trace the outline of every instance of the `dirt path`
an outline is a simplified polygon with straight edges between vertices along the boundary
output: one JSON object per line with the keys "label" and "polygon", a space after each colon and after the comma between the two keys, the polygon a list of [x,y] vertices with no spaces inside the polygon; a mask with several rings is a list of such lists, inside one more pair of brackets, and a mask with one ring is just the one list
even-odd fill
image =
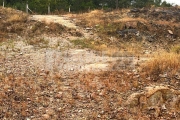
{"label": "dirt path", "polygon": [[[56,44],[60,43],[61,48],[60,49],[64,47],[70,47],[66,50],[62,51],[58,49],[54,50],[49,49],[47,50],[43,49],[39,51],[35,51],[29,55],[27,56],[31,56],[32,63],[36,66],[37,66],[42,69],[46,69],[47,70],[52,71],[56,69],[56,71],[94,71],[105,70],[120,69],[124,69],[128,67],[135,68],[135,64],[138,62],[136,57],[123,57],[125,56],[119,57],[109,57],[105,55],[101,55],[97,54],[97,52],[92,50],[84,49],[71,48],[72,44],[70,42],[71,39],[73,39],[73,36],[68,36],[68,38],[52,37],[54,38],[46,37],[44,35],[44,39],[46,39],[51,42],[50,43],[50,44],[54,43],[56,47]],[[81,31],[84,37],[85,38],[89,39],[91,37],[95,37],[95,35],[90,34],[93,32],[89,31],[87,33],[86,29],[76,26],[75,22],[68,17],[69,16],[47,15],[34,15],[29,18],[32,20],[40,21],[43,22],[50,23],[52,22],[61,24],[67,27],[76,29]],[[125,62],[128,62],[128,64],[124,66]],[[40,62],[41,64],[38,63]]]}
{"label": "dirt path", "polygon": [[[6,53],[7,59],[6,58],[7,64],[6,62],[7,69],[9,73],[13,72],[17,74],[17,76],[21,74],[25,74],[27,67],[27,65],[31,72],[32,71],[36,70],[37,68],[41,70],[51,71],[52,73],[57,72],[70,72],[75,71],[73,72],[96,71],[104,71],[121,69],[122,70],[128,68],[135,69],[135,64],[137,64],[138,60],[136,57],[127,57],[123,56],[115,57],[110,57],[104,54],[102,54],[103,52],[100,54],[96,51],[87,49],[79,49],[75,47],[74,46],[70,41],[75,38],[72,36],[63,37],[59,36],[55,36],[53,37],[42,35],[42,39],[49,41],[47,48],[35,48],[35,46],[26,44],[25,41],[17,41],[0,47],[0,49],[4,49],[6,45],[7,46],[13,46],[12,51],[10,49],[10,51]],[[33,20],[44,22],[53,22],[58,23],[70,28],[81,30],[81,31],[85,38],[89,39],[89,37],[95,37],[95,35],[91,35],[91,32],[87,32],[84,28],[78,27],[76,25],[68,16],[46,15],[34,15],[29,18]],[[15,65],[16,66],[16,70],[15,68],[12,72],[12,69]],[[16,56],[17,60],[13,57]],[[1,54],[5,54],[4,52]],[[17,61],[19,61],[18,63],[17,65]],[[80,39],[82,38],[77,38]],[[18,64],[21,63],[23,64]],[[27,73],[30,74],[32,73]]]}
{"label": "dirt path", "polygon": [[33,15],[33,17],[32,15],[30,19],[33,20],[40,21],[48,23],[54,22],[52,23],[58,23],[70,28],[77,28],[77,26],[72,22],[73,21],[68,18],[69,17],[64,16],[52,15]]}

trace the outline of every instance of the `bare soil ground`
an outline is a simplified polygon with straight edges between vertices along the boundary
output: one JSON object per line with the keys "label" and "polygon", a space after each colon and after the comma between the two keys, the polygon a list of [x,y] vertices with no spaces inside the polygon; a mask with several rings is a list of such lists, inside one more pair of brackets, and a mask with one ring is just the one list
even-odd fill
{"label": "bare soil ground", "polygon": [[[159,120],[164,119],[169,119],[176,120],[180,118],[180,73],[179,69],[180,63],[179,58],[178,47],[171,47],[179,44],[179,27],[178,19],[177,15],[168,25],[175,25],[174,27],[165,25],[167,21],[163,23],[157,24],[159,19],[164,19],[161,14],[162,10],[158,8],[159,14],[159,18],[157,21],[152,10],[140,10],[140,13],[128,10],[108,12],[98,11],[93,11],[89,13],[79,14],[73,14],[60,16],[56,15],[36,15],[30,16],[18,11],[8,8],[0,8],[0,22],[4,24],[0,24],[0,39],[1,43],[0,48],[0,119],[15,119],[40,120],[45,119],[49,120],[54,119],[65,119],[69,120],[73,119],[104,119],[131,120],[143,119],[141,120],[155,119]],[[124,32],[125,28],[126,30],[137,29],[139,33]],[[146,13],[155,21],[147,21]],[[174,15],[177,10],[172,9],[170,15]],[[173,49],[176,53],[170,54]],[[164,57],[160,55],[167,52]],[[162,58],[157,59],[156,54]]]}

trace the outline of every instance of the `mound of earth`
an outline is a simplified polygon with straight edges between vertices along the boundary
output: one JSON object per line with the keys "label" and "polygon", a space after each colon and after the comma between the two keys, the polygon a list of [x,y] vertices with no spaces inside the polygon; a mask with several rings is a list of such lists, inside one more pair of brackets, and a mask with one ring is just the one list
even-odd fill
{"label": "mound of earth", "polygon": [[[156,47],[160,48],[161,47],[167,49],[170,45],[174,45],[180,42],[180,22],[179,24],[180,17],[179,13],[180,9],[179,8],[175,8],[171,7],[173,8],[152,8],[132,9],[130,10],[128,9],[116,11],[107,12],[103,11],[93,11],[89,13],[85,13],[80,15],[77,15],[80,20],[77,20],[77,24],[84,27],[90,27],[93,31],[94,33],[98,33],[100,37],[101,40],[109,44],[113,44],[115,46],[120,47],[122,46],[118,46],[123,42],[141,42],[144,44],[144,48]],[[112,42],[111,39],[113,36],[114,40]],[[109,39],[111,40],[106,40]]]}
{"label": "mound of earth", "polygon": [[0,41],[2,41],[6,40],[10,38],[12,39],[16,39],[18,36],[26,39],[27,38],[38,37],[44,35],[48,35],[46,34],[53,36],[61,35],[78,36],[82,36],[82,34],[78,31],[75,30],[77,29],[69,28],[67,27],[62,24],[60,24],[53,22],[40,21],[36,21],[30,18],[30,15],[27,14],[21,11],[15,10],[11,8],[6,8],[0,7],[0,23],[1,21],[0,28],[0,35],[1,33]]}

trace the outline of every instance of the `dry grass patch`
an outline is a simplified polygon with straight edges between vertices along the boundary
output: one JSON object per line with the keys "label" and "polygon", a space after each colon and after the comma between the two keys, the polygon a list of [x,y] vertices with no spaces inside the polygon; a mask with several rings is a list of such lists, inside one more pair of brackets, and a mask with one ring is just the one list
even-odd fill
{"label": "dry grass patch", "polygon": [[21,11],[10,8],[4,8],[0,7],[0,14],[2,15],[3,19],[4,20],[8,23],[15,22],[23,22],[27,21],[28,17],[28,14],[25,13]]}
{"label": "dry grass patch", "polygon": [[175,53],[180,54],[180,45],[176,45],[172,47],[171,46],[171,51]]}
{"label": "dry grass patch", "polygon": [[161,21],[163,20],[159,21],[155,21],[156,24],[165,25],[174,26],[179,27],[180,25],[180,23],[175,23],[167,21]]}
{"label": "dry grass patch", "polygon": [[7,22],[25,22],[27,20],[28,16],[28,15],[23,13],[21,14],[17,13],[19,14],[14,14],[10,16],[9,17],[7,20]]}
{"label": "dry grass patch", "polygon": [[119,43],[119,45],[115,44],[113,45],[109,45],[108,42],[104,41],[96,41],[92,39],[75,39],[77,40],[72,40],[71,43],[72,43],[77,47],[82,49],[87,48],[89,48],[97,51],[102,55],[114,57],[123,56],[139,56],[142,52],[142,43],[140,42],[131,43],[127,42]]}
{"label": "dry grass patch", "polygon": [[140,67],[142,67],[142,71],[148,76],[154,80],[158,80],[160,76],[160,75],[169,77],[173,77],[175,74],[179,72],[180,66],[180,56],[179,54],[171,53],[163,53],[156,55],[151,59],[147,62]]}
{"label": "dry grass patch", "polygon": [[129,21],[133,22],[137,21],[147,23],[147,20],[146,20],[142,18],[136,18],[124,17],[125,18],[115,20],[115,22],[129,22]]}
{"label": "dry grass patch", "polygon": [[[99,18],[101,18],[101,16],[105,13],[101,10],[95,10],[89,13],[86,13],[80,14],[76,17],[80,18],[82,21],[83,19],[83,21],[85,25],[90,27],[98,24],[102,24],[103,22],[103,20]],[[81,22],[80,24],[82,24]]]}
{"label": "dry grass patch", "polygon": [[43,48],[44,48],[48,47],[49,41],[43,38],[34,38],[27,41],[27,43],[31,45],[37,46]]}
{"label": "dry grass patch", "polygon": [[7,33],[0,31],[0,42],[2,42],[6,39],[7,35]]}

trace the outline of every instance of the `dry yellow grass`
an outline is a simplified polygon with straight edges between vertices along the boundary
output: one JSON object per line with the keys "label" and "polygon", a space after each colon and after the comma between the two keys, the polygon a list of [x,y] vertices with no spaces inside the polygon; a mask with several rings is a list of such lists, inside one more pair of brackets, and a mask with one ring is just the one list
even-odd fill
{"label": "dry yellow grass", "polygon": [[162,21],[155,21],[156,24],[165,25],[174,26],[179,27],[180,25],[180,23],[174,23],[170,21],[164,21],[160,20]]}
{"label": "dry yellow grass", "polygon": [[156,55],[151,59],[141,66],[142,67],[142,71],[146,73],[145,74],[154,79],[154,80],[158,80],[159,79],[159,75],[162,74],[162,75],[166,74],[168,77],[172,77],[174,75],[179,72],[180,66],[180,55],[175,53],[171,53],[163,52],[165,53],[161,53]]}
{"label": "dry yellow grass", "polygon": [[180,54],[180,44],[178,44],[176,45],[171,47],[171,51],[175,53]]}
{"label": "dry yellow grass", "polygon": [[148,23],[146,22],[148,21],[142,18],[136,18],[124,17],[125,18],[115,20],[114,22],[130,22],[128,21],[132,22],[136,22],[136,21]]}
{"label": "dry yellow grass", "polygon": [[140,21],[138,22],[143,22],[147,23],[147,20],[146,20],[142,18],[132,18],[128,17],[126,13],[129,11],[125,9],[124,9],[120,11],[119,11],[105,12],[102,10],[95,10],[88,13],[85,13],[77,15],[76,17],[83,19],[83,21],[85,21],[87,26],[102,25],[107,25],[108,23],[112,23],[127,22],[135,22]]}
{"label": "dry yellow grass", "polygon": [[105,13],[101,10],[93,10],[95,11],[90,11],[92,12],[88,13],[79,14],[78,17],[85,20],[87,24],[87,26],[93,26],[99,24],[100,24],[104,21],[100,19],[100,15],[101,16]]}
{"label": "dry yellow grass", "polygon": [[6,20],[9,22],[21,22],[27,20],[26,17],[28,16],[24,15],[15,14],[11,16]]}

